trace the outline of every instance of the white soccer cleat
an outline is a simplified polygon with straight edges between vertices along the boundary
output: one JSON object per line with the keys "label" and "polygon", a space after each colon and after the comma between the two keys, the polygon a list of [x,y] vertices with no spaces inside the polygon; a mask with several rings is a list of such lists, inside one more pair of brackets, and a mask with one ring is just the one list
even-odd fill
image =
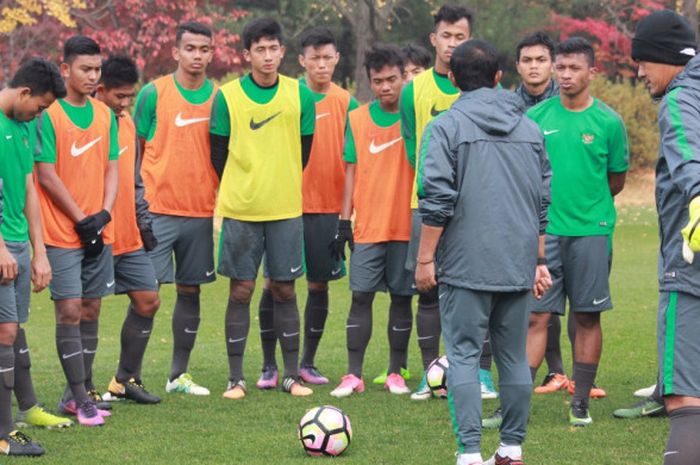
{"label": "white soccer cleat", "polygon": [[188,373],[183,373],[177,378],[171,381],[168,381],[165,388],[167,393],[181,393],[200,396],[205,396],[210,395],[210,391],[206,388],[194,382],[190,374]]}
{"label": "white soccer cleat", "polygon": [[643,398],[648,398],[652,396],[656,388],[656,384],[655,384],[648,387],[639,389],[634,392],[634,396],[636,397]]}

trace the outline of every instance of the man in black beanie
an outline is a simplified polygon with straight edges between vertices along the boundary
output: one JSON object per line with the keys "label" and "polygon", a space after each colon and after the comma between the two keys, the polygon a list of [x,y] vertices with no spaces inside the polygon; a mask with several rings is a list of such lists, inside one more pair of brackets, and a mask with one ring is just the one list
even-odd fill
{"label": "man in black beanie", "polygon": [[700,232],[696,227],[700,221],[700,57],[696,57],[695,32],[686,20],[671,10],[653,12],[639,23],[632,44],[632,57],[639,65],[638,75],[645,83],[652,97],[662,99],[658,115],[661,141],[656,173],[656,197],[661,241],[659,274],[660,294],[658,321],[658,333],[659,387],[672,423],[664,457],[664,465],[696,465],[700,463],[700,444],[697,440],[700,430],[700,340],[697,336],[700,332],[700,259],[694,262],[694,252],[700,252]]}

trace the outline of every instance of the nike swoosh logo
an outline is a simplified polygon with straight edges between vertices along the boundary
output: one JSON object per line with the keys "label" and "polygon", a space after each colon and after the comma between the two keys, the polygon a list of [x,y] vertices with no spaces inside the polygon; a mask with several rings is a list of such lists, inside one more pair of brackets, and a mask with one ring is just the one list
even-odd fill
{"label": "nike swoosh logo", "polygon": [[375,154],[377,154],[385,150],[398,142],[402,140],[402,137],[399,137],[384,144],[376,145],[374,140],[372,140],[369,149],[370,153]]}
{"label": "nike swoosh logo", "polygon": [[431,116],[433,117],[437,116],[446,110],[446,109],[437,110],[436,105],[433,105],[431,109]]}
{"label": "nike swoosh logo", "polygon": [[431,339],[435,336],[425,336],[421,337],[418,337],[417,340],[424,340]]}
{"label": "nike swoosh logo", "polygon": [[121,148],[118,154],[118,155],[122,155],[128,148],[128,146]]}
{"label": "nike swoosh logo", "polygon": [[439,297],[439,300],[443,298],[446,294],[448,292],[444,292],[440,294],[439,293],[438,299]]}
{"label": "nike swoosh logo", "polygon": [[152,332],[149,330],[141,330],[141,334],[149,334]]}
{"label": "nike swoosh logo", "polygon": [[319,120],[327,116],[330,116],[330,113],[321,113],[316,115],[316,120]]}
{"label": "nike swoosh logo", "polygon": [[362,325],[356,324],[354,325],[346,325],[346,329],[349,328],[357,328],[361,326]]}
{"label": "nike swoosh logo", "polygon": [[609,296],[605,298],[600,300],[596,299],[593,300],[593,305],[599,305],[603,303],[609,299]]}
{"label": "nike swoosh logo", "polygon": [[6,140],[11,140],[13,136],[11,135],[7,135],[5,136]]}
{"label": "nike swoosh logo", "polygon": [[192,118],[187,119],[182,117],[182,113],[181,112],[176,115],[175,124],[176,127],[183,127],[201,122],[205,122],[210,120],[210,117],[206,117]]}
{"label": "nike swoosh logo", "polygon": [[550,135],[556,133],[560,131],[559,129],[554,129],[556,130],[544,130],[544,134],[545,136]]}
{"label": "nike swoosh logo", "polygon": [[83,349],[83,353],[86,354],[91,355],[96,353],[96,350],[93,350]]}
{"label": "nike swoosh logo", "polygon": [[78,157],[94,146],[96,144],[103,138],[101,136],[89,142],[81,147],[77,147],[75,140],[71,147],[71,155],[74,157]]}
{"label": "nike swoosh logo", "polygon": [[392,330],[398,332],[403,332],[410,331],[411,329],[411,327],[405,328],[397,328],[396,326],[392,326]]}
{"label": "nike swoosh logo", "polygon": [[311,329],[310,327],[310,331],[313,333],[320,333],[324,332],[324,329],[317,329],[312,327]]}
{"label": "nike swoosh logo", "polygon": [[234,339],[230,338],[228,339],[228,343],[236,343],[241,342],[247,339],[247,337],[243,337],[241,338]]}
{"label": "nike swoosh logo", "polygon": [[333,270],[331,271],[331,275],[336,276],[334,275],[338,275],[341,271],[341,268],[336,269],[338,270]]}
{"label": "nike swoosh logo", "polygon": [[185,328],[184,331],[185,333],[190,334],[196,334],[197,332],[197,330],[190,330],[189,328]]}
{"label": "nike swoosh logo", "polygon": [[269,328],[271,329],[262,329],[258,332],[262,333],[266,333],[274,331],[274,328]]}
{"label": "nike swoosh logo", "polygon": [[297,266],[299,267],[291,268],[291,273],[295,273],[299,271],[302,267],[303,266]]}
{"label": "nike swoosh logo", "polygon": [[288,334],[285,332],[283,332],[282,336],[286,338],[297,336],[299,335],[299,332],[292,333]]}
{"label": "nike swoosh logo", "polygon": [[0,373],[10,372],[14,370],[14,367],[9,367],[11,368],[0,368]]}
{"label": "nike swoosh logo", "polygon": [[29,349],[27,348],[23,348],[25,349],[20,349],[19,352],[20,354],[24,354],[29,353]]}
{"label": "nike swoosh logo", "polygon": [[64,360],[78,355],[82,354],[82,351],[78,351],[70,354],[62,354],[62,359],[64,359]]}
{"label": "nike swoosh logo", "polygon": [[212,271],[208,271],[205,273],[207,277],[208,277],[214,274],[214,270],[210,270]]}
{"label": "nike swoosh logo", "polygon": [[250,123],[250,129],[253,130],[257,130],[259,129],[276,117],[281,114],[281,111],[265,119],[258,122],[255,122],[253,118],[251,116]]}
{"label": "nike swoosh logo", "polygon": [[679,451],[669,451],[664,453],[664,457],[671,455],[675,455],[679,453]]}
{"label": "nike swoosh logo", "polygon": [[106,285],[108,288],[113,286],[115,283],[115,281],[113,280],[110,282],[106,283]]}

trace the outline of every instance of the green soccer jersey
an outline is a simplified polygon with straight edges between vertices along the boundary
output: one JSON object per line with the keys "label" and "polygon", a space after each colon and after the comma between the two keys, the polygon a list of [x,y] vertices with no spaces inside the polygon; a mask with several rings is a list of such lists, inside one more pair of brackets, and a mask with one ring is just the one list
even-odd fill
{"label": "green soccer jersey", "polygon": [[[210,121],[210,133],[216,135],[228,137],[231,129],[230,118],[230,114],[227,103],[220,89],[216,94],[212,107],[212,113]],[[315,102],[312,91],[303,83],[299,87],[299,94],[301,105],[301,136],[314,134],[315,124]],[[270,87],[260,87],[249,74],[240,79],[241,86],[247,97],[257,104],[264,105],[268,103],[275,97],[278,87],[278,83]]]}
{"label": "green soccer jersey", "polygon": [[[374,100],[369,106],[370,117],[377,126],[384,128],[389,127],[397,123],[400,119],[399,113],[389,113],[383,110],[377,100]],[[345,144],[343,156],[344,161],[353,164],[357,163],[357,155],[355,143],[350,122],[347,122],[345,134]]]}
{"label": "green soccer jersey", "polygon": [[[149,83],[143,87],[137,96],[135,104],[134,121],[136,128],[137,136],[144,138],[147,142],[151,140],[155,134],[157,121],[156,120],[157,90],[153,83]],[[208,79],[197,89],[186,89],[175,79],[173,74],[173,79],[178,90],[184,99],[188,102],[194,105],[200,105],[206,102],[210,97],[214,89],[214,85],[212,81]]]}
{"label": "green soccer jersey", "polygon": [[2,180],[3,218],[0,230],[4,241],[23,242],[29,239],[27,218],[24,213],[25,204],[27,175],[32,173],[33,166],[32,153],[32,143],[30,136],[34,123],[21,123],[6,117],[5,113],[0,110],[0,176]]}
{"label": "green soccer jersey", "polygon": [[553,174],[551,184],[551,204],[549,208],[549,222],[547,233],[564,236],[587,236],[612,234],[616,219],[615,205],[608,184],[608,173],[621,173],[627,171],[629,166],[629,149],[626,129],[620,116],[598,99],[594,99],[591,106],[580,112],[568,111],[557,96],[545,101],[529,110],[526,114],[537,123],[543,132]]}
{"label": "green soccer jersey", "polygon": [[[56,163],[56,137],[54,128],[50,118],[47,112],[43,112],[40,116],[35,133],[37,142],[34,151],[34,160],[38,162]],[[87,129],[92,124],[94,113],[92,103],[89,99],[85,105],[80,107],[72,105],[63,99],[59,99],[58,102],[73,124],[82,129]],[[118,127],[114,113],[110,111],[111,122],[110,127],[110,139],[109,160],[117,160],[119,155],[118,132]]]}

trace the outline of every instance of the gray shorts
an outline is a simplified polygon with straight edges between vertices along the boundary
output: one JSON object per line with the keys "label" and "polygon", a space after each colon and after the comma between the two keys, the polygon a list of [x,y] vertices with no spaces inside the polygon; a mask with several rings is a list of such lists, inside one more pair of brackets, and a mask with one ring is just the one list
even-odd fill
{"label": "gray shorts", "polygon": [[700,397],[700,340],[698,336],[700,332],[700,297],[680,292],[662,292],[660,294],[657,328],[657,339],[660,383],[662,387],[662,395],[674,395]]}
{"label": "gray shorts", "polygon": [[270,279],[274,281],[292,281],[304,275],[302,251],[303,235],[302,216],[296,218],[274,221],[250,222],[227,218],[223,219],[219,248],[219,258],[218,271],[221,275],[237,280],[256,280],[262,259],[265,255],[265,268]]}
{"label": "gray shorts", "polygon": [[114,262],[115,294],[124,294],[133,291],[158,291],[158,282],[155,275],[155,271],[152,262],[143,248],[136,251],[119,255],[113,257]]}
{"label": "gray shorts", "polygon": [[5,243],[8,250],[13,256],[17,262],[18,274],[16,279],[8,284],[0,285],[0,323],[16,323],[23,324],[28,321],[29,313],[29,306],[31,287],[31,267],[30,246],[28,241],[22,242],[8,242]]}
{"label": "gray shorts", "polygon": [[574,312],[601,312],[613,308],[610,292],[609,279],[611,260],[610,236],[606,235],[574,237],[547,235],[545,243],[545,253],[548,268],[552,278],[552,286],[541,300],[532,299],[531,312],[565,314],[566,301],[568,297],[570,310]]}
{"label": "gray shorts", "polygon": [[303,214],[304,258],[306,268],[306,277],[309,282],[326,282],[342,278],[346,273],[344,262],[333,258],[330,253],[329,246],[337,231],[339,218],[338,214]]}
{"label": "gray shorts", "polygon": [[408,243],[403,241],[391,241],[378,243],[356,244],[350,258],[350,287],[352,291],[363,292],[382,292],[387,291],[392,294],[406,296],[411,296],[417,293],[414,282],[413,273],[405,268]]}
{"label": "gray shorts", "polygon": [[415,273],[417,262],[417,257],[419,248],[422,220],[418,209],[412,209],[411,232],[411,236],[408,244],[408,248],[406,258],[405,268],[413,273]]}
{"label": "gray shorts", "polygon": [[112,251],[112,245],[105,245],[101,254],[95,257],[85,257],[83,248],[72,249],[47,246],[47,254],[52,270],[52,280],[49,286],[52,300],[61,300],[79,298],[101,298],[114,293],[115,285]]}
{"label": "gray shorts", "polygon": [[[216,279],[214,268],[213,247],[213,218],[198,218],[153,214],[153,232],[158,241],[157,247],[148,253],[153,263],[157,279],[160,284],[174,282],[183,285],[197,285],[212,282]],[[173,255],[176,265],[176,270],[174,271]]]}

